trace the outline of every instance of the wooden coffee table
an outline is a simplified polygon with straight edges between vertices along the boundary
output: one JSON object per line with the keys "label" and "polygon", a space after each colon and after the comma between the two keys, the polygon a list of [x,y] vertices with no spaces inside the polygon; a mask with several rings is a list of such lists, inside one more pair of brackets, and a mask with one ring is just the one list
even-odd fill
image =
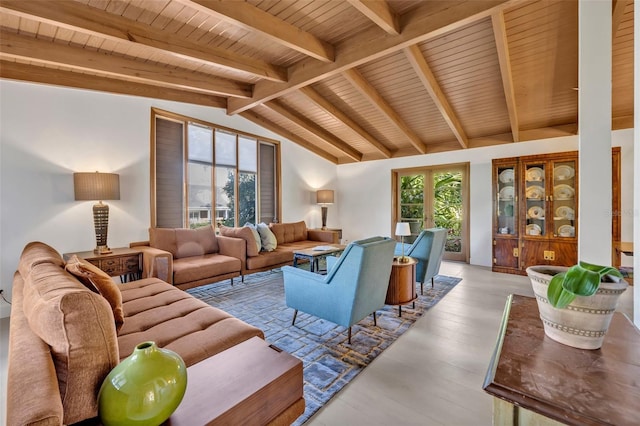
{"label": "wooden coffee table", "polygon": [[304,259],[310,261],[310,272],[318,272],[318,263],[320,259],[329,255],[338,253],[343,252],[346,246],[344,245],[330,244],[332,245],[320,245],[317,247],[323,247],[327,249],[321,250],[315,250],[314,248],[297,250],[293,251],[294,255],[293,266],[297,268],[297,263],[299,259]]}
{"label": "wooden coffee table", "polygon": [[165,424],[172,426],[258,424],[290,424],[304,412],[305,404],[303,397],[303,366],[300,360],[257,337],[254,337],[187,368],[187,387],[185,395],[181,403]]}

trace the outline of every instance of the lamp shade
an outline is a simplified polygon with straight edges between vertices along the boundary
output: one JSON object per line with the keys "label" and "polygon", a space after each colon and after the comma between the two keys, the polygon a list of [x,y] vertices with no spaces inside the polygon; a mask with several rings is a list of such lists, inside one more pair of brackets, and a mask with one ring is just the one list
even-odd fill
{"label": "lamp shade", "polygon": [[398,236],[409,236],[411,235],[410,226],[408,222],[399,222],[396,224],[395,235]]}
{"label": "lamp shade", "polygon": [[333,204],[334,202],[334,191],[332,190],[318,190],[317,193],[317,204]]}
{"label": "lamp shade", "polygon": [[81,201],[92,200],[96,201],[107,200],[120,200],[120,194],[119,175],[110,173],[89,172],[87,173],[74,173],[74,193],[76,201]]}

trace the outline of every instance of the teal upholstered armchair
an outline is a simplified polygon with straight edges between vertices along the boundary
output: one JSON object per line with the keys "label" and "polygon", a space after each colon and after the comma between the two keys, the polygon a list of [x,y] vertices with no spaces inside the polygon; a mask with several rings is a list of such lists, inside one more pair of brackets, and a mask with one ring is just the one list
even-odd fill
{"label": "teal upholstered armchair", "polygon": [[325,276],[289,266],[282,267],[284,281],[285,297],[287,306],[295,309],[292,324],[294,325],[298,310],[327,320],[348,328],[348,341],[351,342],[351,326],[372,313],[376,324],[376,311],[384,306],[394,255],[395,240],[381,237],[374,237],[368,239],[351,242],[339,258],[328,257],[328,271]]}
{"label": "teal upholstered armchair", "polygon": [[[447,230],[443,228],[430,228],[422,231],[411,245],[404,243],[404,251],[405,255],[417,259],[418,263],[416,267],[416,281],[421,283],[421,294],[423,294],[423,285],[425,281],[431,279],[432,288],[434,284],[434,277],[438,274],[444,250],[447,234]],[[402,253],[402,243],[396,243],[395,255],[399,257]]]}

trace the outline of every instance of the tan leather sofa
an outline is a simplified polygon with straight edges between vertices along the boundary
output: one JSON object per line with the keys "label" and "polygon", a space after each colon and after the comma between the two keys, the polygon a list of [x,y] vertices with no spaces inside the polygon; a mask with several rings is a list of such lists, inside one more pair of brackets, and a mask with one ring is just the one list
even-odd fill
{"label": "tan leather sofa", "polygon": [[233,278],[240,276],[243,243],[232,238],[216,235],[212,225],[195,229],[169,228],[149,228],[149,241],[131,243],[130,247],[143,251],[143,277],[155,277],[167,282],[183,290],[228,279],[233,283]]}
{"label": "tan leather sofa", "polygon": [[251,234],[244,232],[244,228],[228,228],[222,231],[223,235],[239,238],[245,243],[240,248],[241,272],[243,280],[245,275],[293,264],[294,250],[306,249],[325,244],[339,244],[338,233],[326,230],[307,229],[305,221],[289,223],[269,223],[269,228],[275,236],[277,241],[277,248],[272,251],[257,251],[251,248],[255,241],[250,238]]}
{"label": "tan leather sofa", "polygon": [[74,276],[65,270],[65,263],[57,251],[43,243],[35,242],[27,245],[21,256],[18,269],[14,276],[10,325],[7,390],[7,425],[57,425],[74,423],[95,417],[97,413],[97,395],[102,382],[111,369],[121,360],[131,354],[137,344],[149,340],[178,353],[189,366],[255,336],[264,338],[262,331],[218,309],[212,307],[167,283],[155,278],[148,278],[116,286],[115,294],[121,295],[124,324],[117,332],[114,317],[115,311],[105,297],[89,289]]}

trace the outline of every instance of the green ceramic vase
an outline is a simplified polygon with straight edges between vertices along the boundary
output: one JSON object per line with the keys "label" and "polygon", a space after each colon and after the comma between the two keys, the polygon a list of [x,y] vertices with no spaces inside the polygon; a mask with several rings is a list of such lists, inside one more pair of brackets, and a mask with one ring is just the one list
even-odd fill
{"label": "green ceramic vase", "polygon": [[99,416],[105,426],[138,425],[159,425],[167,419],[179,405],[185,393],[187,382],[186,366],[180,356],[174,352],[166,349],[158,348],[155,342],[149,341],[138,344],[132,354],[117,365],[108,375],[101,386],[98,397],[99,403]]}

